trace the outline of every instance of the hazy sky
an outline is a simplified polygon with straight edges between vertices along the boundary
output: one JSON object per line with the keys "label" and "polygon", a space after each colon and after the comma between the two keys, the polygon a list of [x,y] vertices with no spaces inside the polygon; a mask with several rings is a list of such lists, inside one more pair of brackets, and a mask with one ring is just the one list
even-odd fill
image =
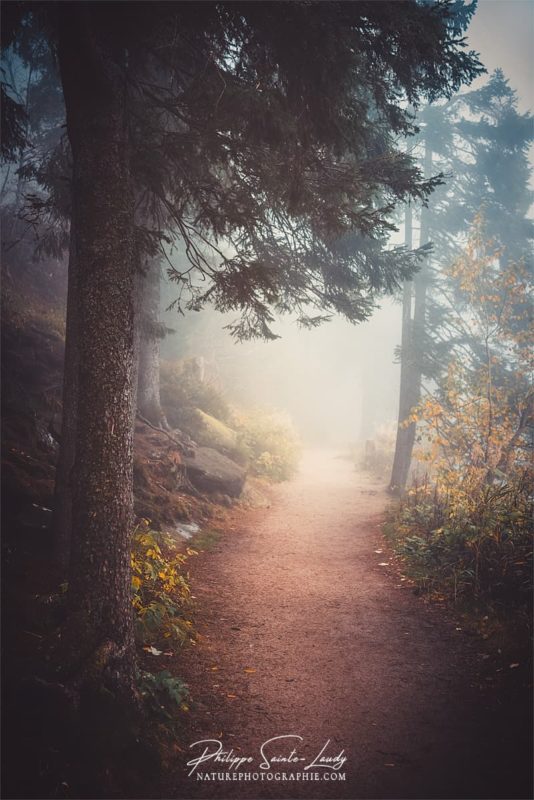
{"label": "hazy sky", "polygon": [[503,69],[512,86],[518,93],[521,111],[534,110],[534,0],[479,0],[476,12],[468,32],[468,41],[471,48],[479,52],[483,63],[490,72],[499,67]]}

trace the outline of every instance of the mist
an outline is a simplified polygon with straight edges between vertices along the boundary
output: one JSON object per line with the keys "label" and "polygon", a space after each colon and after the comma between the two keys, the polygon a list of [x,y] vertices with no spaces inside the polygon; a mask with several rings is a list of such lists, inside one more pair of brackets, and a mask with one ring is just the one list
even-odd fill
{"label": "mist", "polygon": [[192,330],[188,330],[187,320],[169,311],[164,316],[165,324],[176,331],[165,339],[162,345],[162,357],[167,359],[200,357],[205,361],[206,380],[212,381],[221,388],[233,404],[279,410],[289,415],[303,442],[318,445],[347,447],[351,443],[371,437],[378,427],[394,423],[398,402],[398,379],[399,367],[394,358],[400,324],[400,307],[392,300],[385,300],[368,321],[354,326],[338,318],[311,330],[301,329],[295,320],[279,318],[274,327],[280,338],[275,341],[236,342],[224,327],[233,318],[209,309],[198,312]]}

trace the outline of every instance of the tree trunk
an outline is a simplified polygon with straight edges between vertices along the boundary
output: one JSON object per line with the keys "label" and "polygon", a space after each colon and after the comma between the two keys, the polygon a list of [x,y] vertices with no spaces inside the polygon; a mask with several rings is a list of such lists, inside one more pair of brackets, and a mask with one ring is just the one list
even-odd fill
{"label": "tree trunk", "polygon": [[78,396],[78,376],[79,362],[78,343],[77,272],[75,226],[74,218],[71,212],[66,326],[61,435],[59,455],[56,471],[54,511],[54,526],[56,559],[63,574],[67,574],[70,557],[72,522],[72,474],[75,458],[76,425]]}
{"label": "tree trunk", "polygon": [[[424,342],[426,327],[426,298],[428,282],[428,257],[425,257],[422,265],[413,282],[413,320],[411,319],[412,289],[405,284],[403,299],[403,319],[401,353],[401,385],[397,436],[394,460],[389,490],[401,494],[405,488],[409,477],[416,432],[416,422],[405,424],[411,412],[419,403],[421,395],[422,366],[424,351]],[[419,247],[429,241],[429,213],[427,207],[423,207],[421,213]],[[424,158],[424,172],[426,179],[432,175],[432,151],[426,143]],[[411,212],[407,211],[406,228],[406,245],[412,248],[412,223]]]}
{"label": "tree trunk", "polygon": [[[132,522],[134,324],[134,212],[129,163],[125,67],[126,55],[123,49],[115,46],[105,26],[107,5],[79,3],[58,4],[59,30],[59,58],[67,115],[67,128],[73,155],[73,200],[76,252],[79,377],[74,468],[72,472],[72,535],[69,579],[70,629],[77,637],[78,661],[83,664],[105,651],[106,663],[100,665],[116,687],[133,688],[134,655],[130,565]],[[66,387],[74,376],[65,374]]]}
{"label": "tree trunk", "polygon": [[168,424],[160,403],[160,343],[162,336],[162,326],[160,320],[160,287],[161,273],[160,262],[158,258],[149,258],[138,277],[139,341],[138,378],[137,385],[137,406],[139,413],[153,424],[168,429]]}
{"label": "tree trunk", "polygon": [[[401,345],[399,410],[395,452],[389,488],[391,492],[402,492],[406,483],[407,475],[409,469],[410,439],[407,427],[403,424],[409,415],[412,404],[413,373],[414,369],[412,315],[413,281],[404,281],[403,291]],[[408,249],[412,249],[412,208],[408,204],[405,214],[405,245]]]}

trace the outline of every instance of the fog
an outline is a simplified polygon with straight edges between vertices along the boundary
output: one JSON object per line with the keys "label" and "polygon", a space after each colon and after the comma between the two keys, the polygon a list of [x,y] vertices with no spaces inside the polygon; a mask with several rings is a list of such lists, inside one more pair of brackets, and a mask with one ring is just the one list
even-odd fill
{"label": "fog", "polygon": [[[370,319],[354,326],[337,317],[313,330],[301,329],[292,318],[279,319],[274,328],[280,339],[270,342],[259,341],[236,343],[223,327],[235,319],[235,315],[224,316],[210,308],[184,317],[164,310],[176,289],[171,283],[163,293],[162,313],[166,324],[177,331],[162,342],[162,358],[201,357],[204,361],[207,380],[215,382],[232,402],[239,406],[258,406],[277,409],[288,413],[305,442],[342,445],[373,437],[381,426],[393,427],[397,420],[399,389],[399,366],[395,357],[401,334],[401,308],[398,298],[384,297],[377,301],[377,308]],[[479,53],[489,72],[500,66],[518,94],[518,106],[523,112],[532,106],[532,73],[533,61],[530,46],[534,25],[534,5],[526,0],[481,0],[468,32],[467,44]],[[392,236],[391,245],[402,242],[402,229]],[[487,74],[475,81],[474,86],[481,86],[487,79]]]}
{"label": "fog", "polygon": [[394,361],[394,350],[398,342],[400,327],[400,306],[388,298],[369,321],[358,325],[352,325],[337,317],[317,328],[310,330],[299,328],[293,319],[280,319],[274,328],[281,338],[271,342],[259,341],[236,343],[223,326],[233,319],[209,309],[199,312],[193,326],[187,319],[168,312],[165,316],[166,325],[175,326],[176,332],[167,337],[162,348],[163,357],[201,357],[205,360],[206,378],[218,384],[231,401],[239,405],[267,407],[287,412],[304,441],[319,444],[343,445],[371,435],[377,426],[394,420],[397,412],[399,366]]}

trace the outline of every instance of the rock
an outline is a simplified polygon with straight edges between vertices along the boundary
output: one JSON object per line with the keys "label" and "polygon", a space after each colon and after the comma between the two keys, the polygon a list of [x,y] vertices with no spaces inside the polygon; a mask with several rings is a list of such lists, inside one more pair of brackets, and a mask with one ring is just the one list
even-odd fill
{"label": "rock", "polygon": [[269,508],[272,504],[266,495],[258,486],[248,480],[241,496],[242,503],[250,508]]}
{"label": "rock", "polygon": [[187,540],[190,540],[194,535],[200,531],[200,526],[196,523],[193,522],[189,523],[185,523],[181,522],[176,524],[173,533],[175,533]]}
{"label": "rock", "polygon": [[186,468],[187,475],[192,485],[200,491],[207,492],[217,492],[234,497],[240,496],[245,482],[246,472],[243,468],[224,455],[209,447],[199,447],[195,452],[195,457],[185,456],[183,462]]}

